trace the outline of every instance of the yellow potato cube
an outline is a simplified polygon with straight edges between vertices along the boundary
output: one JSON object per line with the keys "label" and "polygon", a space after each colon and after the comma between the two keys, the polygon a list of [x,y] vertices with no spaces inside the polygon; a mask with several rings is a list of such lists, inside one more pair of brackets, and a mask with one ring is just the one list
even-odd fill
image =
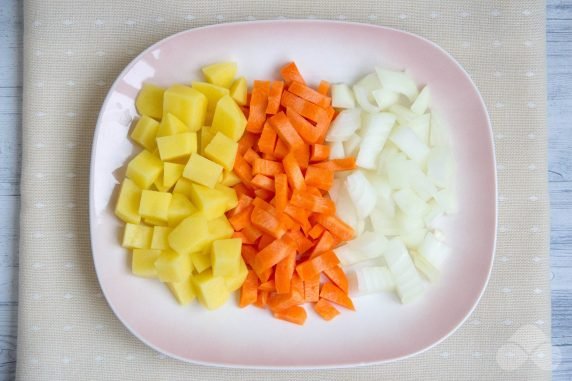
{"label": "yellow potato cube", "polygon": [[141,195],[141,190],[133,181],[126,177],[123,181],[119,191],[119,194],[115,209],[115,215],[125,222],[137,224],[141,221],[141,217],[138,212]]}
{"label": "yellow potato cube", "polygon": [[207,99],[205,95],[193,88],[182,85],[173,85],[164,92],[163,113],[171,113],[182,121],[188,128],[192,132],[199,130],[204,124],[207,107]]}
{"label": "yellow potato cube", "polygon": [[231,238],[234,232],[234,229],[230,223],[225,215],[221,215],[221,216],[211,220],[208,223],[209,238],[213,241],[215,240]]}
{"label": "yellow potato cube", "polygon": [[193,284],[192,283],[192,275],[188,278],[181,282],[166,283],[168,287],[177,300],[180,305],[186,305],[192,302],[196,297]]}
{"label": "yellow potato cube", "polygon": [[137,184],[141,189],[148,189],[162,172],[163,168],[163,164],[159,158],[149,151],[143,150],[129,162],[126,172],[126,176]]}
{"label": "yellow potato cube", "polygon": [[242,106],[246,105],[247,101],[247,82],[245,77],[238,77],[233,83],[230,89],[230,96],[234,99],[236,103]]}
{"label": "yellow potato cube", "polygon": [[178,193],[184,195],[190,199],[191,193],[192,193],[191,188],[192,184],[194,184],[193,182],[183,177],[181,177],[176,183],[174,189],[173,188],[173,193]]}
{"label": "yellow potato cube", "polygon": [[192,88],[196,89],[207,97],[207,111],[205,121],[205,125],[211,125],[212,119],[216,105],[221,97],[229,94],[229,89],[215,85],[205,82],[194,81],[192,84]]}
{"label": "yellow potato cube", "polygon": [[181,164],[165,162],[163,170],[163,186],[169,189],[181,178],[185,166]]}
{"label": "yellow potato cube", "polygon": [[174,135],[182,133],[189,132],[189,130],[185,123],[184,123],[171,113],[167,113],[161,122],[158,128],[157,133],[157,137],[160,137]]}
{"label": "yellow potato cube", "polygon": [[221,192],[226,196],[227,202],[226,211],[227,211],[234,208],[238,205],[238,198],[235,190],[234,189],[219,183],[215,185],[215,189]]}
{"label": "yellow potato cube", "polygon": [[132,270],[133,274],[143,277],[153,278],[157,277],[157,272],[154,264],[158,257],[160,256],[161,252],[160,250],[146,249],[134,249],[132,255]]}
{"label": "yellow potato cube", "polygon": [[237,274],[230,275],[224,277],[227,288],[231,292],[235,291],[241,287],[245,280],[248,274],[248,269],[242,257],[239,264],[239,269]]}
{"label": "yellow potato cube", "polygon": [[151,244],[153,233],[153,228],[147,226],[128,223],[125,225],[124,232],[122,242],[122,246],[126,248],[130,248],[145,249],[151,248]]}
{"label": "yellow potato cube", "polygon": [[220,165],[225,169],[229,171],[233,169],[234,163],[238,149],[238,143],[234,141],[222,133],[218,131],[216,134],[208,144],[204,150],[204,156]]}
{"label": "yellow potato cube", "polygon": [[240,263],[242,259],[241,253],[242,241],[240,238],[233,238],[231,239],[224,239],[213,241],[211,248],[211,253],[212,271],[214,276],[220,276],[224,277],[238,274]]}
{"label": "yellow potato cube", "polygon": [[169,235],[168,240],[170,247],[180,254],[187,254],[202,250],[209,242],[207,219],[202,213],[195,213],[188,217],[187,217],[176,226]]}
{"label": "yellow potato cube", "polygon": [[151,248],[154,249],[166,250],[169,249],[168,236],[173,229],[169,227],[159,226],[154,226],[152,231]]}
{"label": "yellow potato cube", "polygon": [[163,226],[163,227],[167,225],[167,222],[162,220],[156,219],[158,218],[154,218],[146,217],[148,218],[144,218],[143,220],[146,224],[154,226]]}
{"label": "yellow potato cube", "polygon": [[197,136],[195,132],[188,132],[174,135],[159,137],[156,140],[159,153],[161,160],[165,161],[188,157],[192,153],[197,151]]}
{"label": "yellow potato cube", "polygon": [[191,200],[208,220],[212,220],[223,215],[228,204],[228,198],[224,193],[218,190],[209,188],[202,185],[193,183],[190,188],[190,198]]}
{"label": "yellow potato cube", "polygon": [[142,88],[138,94],[136,101],[136,107],[138,112],[142,115],[146,115],[153,118],[157,119],[161,119],[163,115],[163,96],[165,89],[154,85],[149,83],[144,83]]}
{"label": "yellow potato cube", "polygon": [[164,170],[155,180],[151,189],[151,190],[155,190],[161,192],[166,192],[171,188],[169,187],[164,186]]}
{"label": "yellow potato cube", "polygon": [[211,268],[211,261],[210,252],[201,251],[199,252],[195,252],[190,254],[191,259],[193,263],[195,269],[197,273],[201,273],[206,270],[210,268]]}
{"label": "yellow potato cube", "polygon": [[222,172],[222,166],[196,153],[192,153],[188,162],[187,163],[183,172],[183,177],[195,182],[206,186],[210,188],[213,188],[217,182]]}
{"label": "yellow potato cube", "polygon": [[230,87],[236,74],[237,70],[237,64],[233,62],[219,62],[221,63],[216,63],[203,67],[202,70],[203,74],[208,82],[215,85],[223,87],[228,88]]}
{"label": "yellow potato cube", "polygon": [[170,203],[172,198],[172,194],[167,192],[160,192],[148,190],[142,190],[141,200],[139,208],[139,213],[142,217],[165,222],[168,220],[168,212]]}
{"label": "yellow potato cube", "polygon": [[227,302],[230,297],[230,293],[226,286],[224,278],[219,276],[214,276],[210,270],[207,270],[193,277],[193,283],[199,300],[207,309],[212,310],[219,308]]}
{"label": "yellow potato cube", "polygon": [[168,226],[176,226],[183,220],[187,217],[197,212],[198,210],[186,196],[182,194],[178,193],[173,193],[171,202],[169,206],[168,215]]}
{"label": "yellow potato cube", "polygon": [[206,147],[210,142],[212,140],[216,133],[212,131],[212,128],[205,126],[204,125],[198,133],[199,146],[198,150],[199,154],[203,155],[204,157],[204,151]]}
{"label": "yellow potato cube", "polygon": [[243,112],[234,100],[229,96],[224,96],[219,101],[216,106],[211,127],[214,131],[219,131],[221,132],[234,141],[238,141],[242,136],[245,130],[247,122]]}
{"label": "yellow potato cube", "polygon": [[179,254],[171,250],[164,250],[155,262],[155,266],[159,280],[163,282],[181,282],[189,278],[193,269],[191,259],[189,254]]}
{"label": "yellow potato cube", "polygon": [[223,176],[220,182],[223,185],[230,187],[232,187],[240,183],[241,181],[234,171],[228,171],[224,170],[223,172]]}
{"label": "yellow potato cube", "polygon": [[152,152],[156,147],[156,137],[158,130],[159,126],[159,122],[145,115],[143,115],[137,122],[130,136],[136,142],[144,148]]}

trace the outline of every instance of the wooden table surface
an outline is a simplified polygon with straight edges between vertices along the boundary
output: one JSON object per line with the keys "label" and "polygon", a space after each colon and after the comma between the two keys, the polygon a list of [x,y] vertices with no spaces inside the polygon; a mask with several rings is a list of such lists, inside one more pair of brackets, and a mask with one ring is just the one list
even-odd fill
{"label": "wooden table surface", "polygon": [[[572,380],[572,162],[571,158],[572,146],[572,34],[572,0],[547,0],[547,41],[549,160],[549,185],[551,201],[551,218],[552,310],[552,336],[556,365],[553,372],[553,380]],[[18,293],[17,286],[18,273],[19,187],[21,148],[22,51],[22,2],[18,0],[0,0],[0,380],[13,379],[15,371]]]}

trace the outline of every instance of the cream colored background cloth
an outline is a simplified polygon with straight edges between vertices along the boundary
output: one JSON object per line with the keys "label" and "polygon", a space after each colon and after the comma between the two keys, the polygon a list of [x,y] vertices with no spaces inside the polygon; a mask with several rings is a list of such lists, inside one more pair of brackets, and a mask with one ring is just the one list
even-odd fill
{"label": "cream colored background cloth", "polygon": [[[18,380],[181,380],[196,379],[279,380],[418,379],[441,380],[542,380],[550,378],[550,289],[548,279],[548,202],[546,189],[545,66],[545,5],[543,1],[378,1],[282,1],[273,5],[266,1],[240,1],[29,0],[25,2],[24,104],[18,362]],[[437,347],[413,358],[386,365],[327,371],[255,371],[196,366],[163,357],[132,336],[114,316],[101,294],[92,263],[88,222],[88,182],[91,142],[97,115],[109,87],[126,64],[147,46],[175,32],[212,23],[263,19],[312,17],[371,23],[403,29],[429,38],[448,50],[469,72],[482,93],[492,119],[497,152],[500,210],[497,254],[490,283],[479,306],[461,329]]]}

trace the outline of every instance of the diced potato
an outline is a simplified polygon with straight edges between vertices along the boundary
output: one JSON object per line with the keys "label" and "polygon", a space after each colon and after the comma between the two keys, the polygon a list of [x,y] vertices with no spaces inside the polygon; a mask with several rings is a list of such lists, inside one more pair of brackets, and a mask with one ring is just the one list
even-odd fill
{"label": "diced potato", "polygon": [[146,223],[146,224],[154,226],[163,226],[163,227],[167,225],[167,222],[159,219],[150,217],[147,217],[142,220]]}
{"label": "diced potato", "polygon": [[247,121],[242,111],[235,101],[229,96],[223,96],[217,104],[213,118],[212,127],[213,131],[219,131],[221,132],[234,141],[238,141],[242,136],[245,130]]}
{"label": "diced potato", "polygon": [[156,140],[159,153],[161,160],[165,161],[188,157],[192,153],[197,151],[197,138],[196,133],[188,132],[174,135],[159,137]]}
{"label": "diced potato", "polygon": [[212,240],[226,239],[232,237],[233,233],[234,233],[234,229],[230,223],[225,215],[221,215],[221,216],[212,220],[208,221],[208,225],[209,237]]}
{"label": "diced potato", "polygon": [[163,171],[163,186],[169,189],[181,178],[183,171],[185,166],[181,164],[166,162],[165,161]]}
{"label": "diced potato", "polygon": [[154,264],[157,259],[161,253],[161,250],[145,249],[134,249],[132,255],[132,270],[133,274],[143,277],[153,278],[157,277],[157,272]]}
{"label": "diced potato", "polygon": [[151,248],[151,244],[153,233],[153,228],[147,226],[128,223],[125,226],[122,242],[122,246],[126,248],[130,248],[145,249]]}
{"label": "diced potato", "polygon": [[230,187],[232,187],[240,183],[241,181],[234,171],[228,171],[224,170],[223,172],[223,176],[220,182],[223,185]]}
{"label": "diced potato", "polygon": [[227,211],[234,208],[238,205],[238,198],[235,190],[234,189],[219,183],[215,185],[215,189],[223,193],[227,199],[227,203],[226,210]]}
{"label": "diced potato", "polygon": [[171,202],[169,206],[168,215],[168,226],[175,226],[179,224],[182,220],[191,215],[197,212],[198,210],[186,196],[182,194],[178,193],[173,193]]}
{"label": "diced potato", "polygon": [[237,67],[236,63],[232,62],[219,62],[221,63],[216,63],[203,67],[202,71],[205,78],[209,83],[226,88],[230,87],[233,81],[237,71]]}
{"label": "diced potato", "polygon": [[142,217],[154,219],[167,222],[168,216],[169,206],[172,198],[172,194],[167,192],[161,192],[146,190],[142,190],[141,200],[139,208],[139,213]]}
{"label": "diced potato", "polygon": [[242,106],[246,105],[247,99],[247,82],[245,77],[238,77],[233,83],[230,89],[230,96],[234,99],[236,103]]}
{"label": "diced potato", "polygon": [[217,182],[222,172],[222,166],[196,153],[192,153],[185,167],[183,174],[184,177],[199,184],[205,185],[210,188],[213,188]]}
{"label": "diced potato", "polygon": [[168,187],[164,186],[164,170],[155,180],[151,189],[151,190],[155,190],[161,192],[165,192],[169,191],[170,187]]}
{"label": "diced potato", "polygon": [[167,113],[161,122],[158,128],[157,133],[157,137],[160,137],[174,135],[182,133],[189,132],[188,128],[184,123],[171,113]]}
{"label": "diced potato", "polygon": [[238,143],[237,143],[222,133],[218,131],[216,134],[204,149],[204,156],[218,164],[228,171],[232,170],[238,148]]}
{"label": "diced potato", "polygon": [[180,254],[187,254],[202,250],[208,244],[209,240],[207,220],[205,216],[201,213],[195,213],[186,218],[178,225],[177,225],[169,235],[168,240],[170,247]]}
{"label": "diced potato", "polygon": [[212,128],[204,125],[198,133],[198,139],[199,143],[198,152],[202,155],[204,156],[204,151],[206,147],[210,142],[215,135],[217,133],[213,132]]}
{"label": "diced potato", "polygon": [[196,297],[193,284],[192,283],[192,275],[188,278],[181,282],[177,282],[167,283],[168,287],[173,294],[177,300],[180,305],[186,305],[192,302]]}
{"label": "diced potato", "polygon": [[182,121],[188,128],[192,132],[199,130],[204,124],[207,107],[207,99],[205,95],[190,87],[182,85],[173,85],[166,90],[164,94],[163,113],[171,113]]}
{"label": "diced potato", "polygon": [[178,193],[184,195],[188,198],[190,199],[192,193],[191,188],[193,182],[183,177],[181,177],[176,183],[174,189],[173,188],[173,193]]}
{"label": "diced potato", "polygon": [[141,195],[141,189],[133,181],[126,177],[123,181],[119,191],[119,195],[115,209],[115,215],[125,222],[137,224],[141,221],[141,217],[138,212]]}
{"label": "diced potato", "polygon": [[238,273],[242,258],[241,254],[242,240],[239,238],[234,238],[232,239],[226,239],[216,240],[212,243],[211,250],[212,271],[214,276],[221,276],[225,277],[234,275]]}
{"label": "diced potato", "polygon": [[168,236],[172,230],[170,227],[158,226],[153,227],[151,243],[151,248],[154,249],[166,250],[169,249]]}
{"label": "diced potato", "polygon": [[198,208],[209,221],[223,215],[229,202],[227,196],[222,192],[218,190],[209,188],[202,185],[193,183],[191,186],[191,190],[190,199]]}
{"label": "diced potato", "polygon": [[163,164],[159,158],[149,151],[143,150],[128,163],[126,174],[127,178],[133,180],[141,189],[148,189],[162,172],[163,168]]}
{"label": "diced potato", "polygon": [[195,252],[190,254],[194,267],[197,272],[197,273],[201,273],[206,270],[210,268],[211,268],[211,257],[209,252],[207,251],[198,251],[200,252]]}
{"label": "diced potato", "polygon": [[171,250],[164,250],[155,262],[155,267],[157,271],[158,278],[163,282],[181,282],[189,278],[193,269],[191,259],[189,254],[179,254]]}
{"label": "diced potato", "polygon": [[231,292],[235,291],[241,287],[245,280],[248,274],[248,269],[242,257],[240,260],[238,272],[236,274],[224,277],[227,288]]}
{"label": "diced potato", "polygon": [[146,115],[153,118],[157,119],[161,119],[163,115],[163,96],[165,89],[154,85],[149,83],[144,83],[142,88],[138,94],[136,101],[136,107],[138,112],[142,115]]}
{"label": "diced potato", "polygon": [[130,136],[136,142],[144,148],[152,152],[156,147],[156,137],[160,124],[155,120],[145,115],[143,115],[137,122]]}
{"label": "diced potato", "polygon": [[192,88],[194,88],[206,96],[208,101],[207,108],[207,112],[205,122],[206,125],[210,125],[212,123],[212,119],[216,105],[222,96],[229,95],[229,89],[219,86],[210,83],[197,81],[192,81]]}
{"label": "diced potato", "polygon": [[227,302],[230,296],[230,293],[226,286],[224,278],[220,276],[214,276],[210,270],[207,270],[193,277],[193,283],[199,300],[207,309],[212,310],[219,308]]}

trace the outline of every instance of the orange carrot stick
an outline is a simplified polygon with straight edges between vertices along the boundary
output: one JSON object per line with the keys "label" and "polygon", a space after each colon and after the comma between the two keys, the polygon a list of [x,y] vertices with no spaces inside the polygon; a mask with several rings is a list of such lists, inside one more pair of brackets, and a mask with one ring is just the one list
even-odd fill
{"label": "orange carrot stick", "polygon": [[282,67],[280,70],[280,73],[284,80],[287,85],[294,81],[301,82],[299,83],[306,84],[296,65],[294,62],[290,62]]}
{"label": "orange carrot stick", "polygon": [[310,161],[313,162],[317,162],[324,161],[328,159],[330,154],[330,147],[326,145],[320,144],[315,144],[311,145],[311,150]]}
{"label": "orange carrot stick", "polygon": [[249,114],[246,127],[247,132],[260,133],[263,127],[264,122],[266,119],[266,107],[267,109],[270,82],[266,81],[255,81],[254,82],[250,103]]}
{"label": "orange carrot stick", "polygon": [[320,297],[351,310],[355,310],[352,300],[339,288],[330,282],[326,282],[322,287],[320,293]]}
{"label": "orange carrot stick", "polygon": [[302,325],[304,324],[307,318],[307,314],[304,308],[300,306],[295,305],[288,308],[282,310],[274,311],[272,315],[278,319],[284,320],[295,324]]}
{"label": "orange carrot stick", "polygon": [[251,270],[250,270],[241,288],[240,298],[239,303],[239,307],[243,308],[247,306],[256,302],[257,296],[257,292],[258,280],[256,274]]}
{"label": "orange carrot stick", "polygon": [[268,154],[272,154],[275,148],[277,136],[276,131],[272,128],[268,122],[266,122],[263,127],[262,132],[258,141],[258,148],[260,152]]}
{"label": "orange carrot stick", "polygon": [[305,178],[305,182],[307,186],[313,186],[319,189],[327,191],[330,189],[333,183],[334,176],[334,172],[327,169],[314,166],[309,166],[306,171]]}
{"label": "orange carrot stick", "polygon": [[319,300],[320,284],[320,277],[321,276],[317,275],[309,279],[304,281],[304,298],[306,302],[316,302]]}
{"label": "orange carrot stick", "polygon": [[270,84],[267,107],[266,110],[266,114],[275,114],[279,111],[281,96],[283,91],[284,85],[284,81],[274,81]]}
{"label": "orange carrot stick", "polygon": [[331,320],[341,313],[329,302],[325,299],[319,299],[319,301],[314,305],[314,309],[319,316],[328,321]]}
{"label": "orange carrot stick", "polygon": [[343,291],[347,294],[348,292],[348,280],[342,268],[338,265],[339,266],[334,266],[324,270],[324,272],[327,277],[331,281]]}
{"label": "orange carrot stick", "polygon": [[291,151],[282,161],[283,166],[286,173],[288,177],[288,181],[292,189],[300,190],[306,187],[301,169],[293,153]]}
{"label": "orange carrot stick", "polygon": [[334,235],[344,241],[352,240],[355,235],[353,228],[352,228],[336,216],[334,215],[317,214],[315,220],[323,226]]}
{"label": "orange carrot stick", "polygon": [[339,260],[333,251],[328,251],[310,259],[309,259],[301,263],[296,266],[296,271],[302,280],[308,280],[318,275],[322,272],[326,270],[339,264]]}
{"label": "orange carrot stick", "polygon": [[289,293],[291,284],[292,276],[294,272],[296,265],[296,251],[291,251],[287,257],[283,259],[276,265],[275,274],[275,281],[276,291],[278,294],[282,294]]}
{"label": "orange carrot stick", "polygon": [[330,106],[331,102],[331,98],[322,94],[319,92],[305,85],[295,81],[288,86],[288,91],[298,96],[303,99],[319,106],[323,108]]}
{"label": "orange carrot stick", "polygon": [[260,174],[267,176],[273,176],[284,172],[283,164],[279,162],[269,160],[261,159],[255,159],[252,169],[253,175]]}

